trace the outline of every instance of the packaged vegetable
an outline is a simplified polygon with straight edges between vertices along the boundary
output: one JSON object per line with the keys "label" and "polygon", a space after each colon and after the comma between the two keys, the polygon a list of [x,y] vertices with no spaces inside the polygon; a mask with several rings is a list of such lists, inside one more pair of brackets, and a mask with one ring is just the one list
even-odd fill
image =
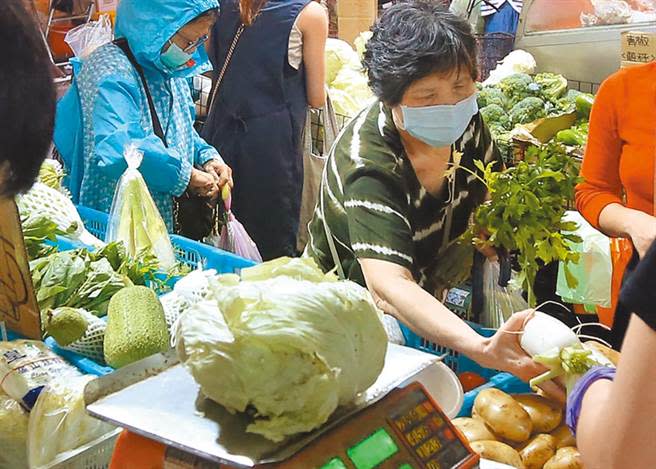
{"label": "packaged vegetable", "polygon": [[148,254],[154,255],[158,260],[161,267],[166,270],[173,269],[176,263],[174,251],[164,222],[142,176],[138,170],[144,155],[132,144],[126,148],[124,156],[128,167],[118,182],[111,208],[106,238],[107,242],[122,241],[131,257],[136,258]]}
{"label": "packaged vegetable", "polygon": [[15,469],[28,469],[27,450],[28,421],[29,415],[16,400],[10,397],[0,389],[0,468]]}
{"label": "packaged vegetable", "polygon": [[44,387],[55,378],[71,378],[81,375],[78,371],[52,352],[41,341],[18,340],[6,342],[0,341],[0,382],[5,393],[23,405],[26,409],[31,410]]}
{"label": "packaged vegetable", "polygon": [[509,395],[495,388],[489,388],[481,391],[476,398],[474,404],[474,409],[475,415],[483,420],[496,436],[507,440],[518,443],[524,442],[528,440],[533,430],[532,423],[529,414]]}
{"label": "packaged vegetable", "polygon": [[[253,422],[246,431],[259,434],[273,441],[280,441],[291,435],[312,430],[324,423],[338,406],[352,403],[357,396],[373,384],[382,370],[387,346],[387,336],[379,313],[367,291],[354,283],[328,281],[310,282],[282,276],[270,280],[253,282],[243,281],[233,286],[221,284],[219,280],[210,280],[212,295],[181,315],[176,334],[178,355],[200,386],[204,394],[233,412],[243,412],[251,406],[256,412]],[[317,268],[317,278],[326,276]]]}
{"label": "packaged vegetable", "polygon": [[89,376],[79,376],[71,378],[63,378],[59,377],[52,379],[42,392],[30,415],[28,430],[28,451],[29,463],[31,467],[40,467],[50,463],[58,457],[63,457],[67,453],[95,440],[112,431],[113,427],[88,415],[86,411],[83,392],[85,385],[93,378]]}
{"label": "packaged vegetable", "polygon": [[91,359],[100,364],[104,364],[104,340],[107,323],[91,313],[83,309],[65,308],[63,317],[57,317],[61,314],[61,309],[48,314],[46,325],[46,333],[55,339],[60,348],[71,351]]}

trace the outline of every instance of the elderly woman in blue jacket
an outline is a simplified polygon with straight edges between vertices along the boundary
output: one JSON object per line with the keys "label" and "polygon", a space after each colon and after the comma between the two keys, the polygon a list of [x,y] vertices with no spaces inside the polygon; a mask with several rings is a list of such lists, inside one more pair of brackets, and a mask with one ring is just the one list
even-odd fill
{"label": "elderly woman in blue jacket", "polygon": [[[69,187],[75,202],[105,212],[109,211],[118,180],[127,167],[123,154],[128,145],[135,144],[144,156],[140,170],[169,229],[173,229],[173,199],[188,191],[201,197],[216,198],[223,184],[232,184],[231,170],[223,161],[216,150],[202,139],[194,129],[195,111],[187,79],[212,69],[203,45],[218,13],[218,0],[122,0],[117,11],[116,37],[124,40],[102,46],[84,59],[76,75],[75,83],[58,105],[55,132],[55,143],[69,173]],[[150,110],[151,104],[155,112],[155,119]]]}

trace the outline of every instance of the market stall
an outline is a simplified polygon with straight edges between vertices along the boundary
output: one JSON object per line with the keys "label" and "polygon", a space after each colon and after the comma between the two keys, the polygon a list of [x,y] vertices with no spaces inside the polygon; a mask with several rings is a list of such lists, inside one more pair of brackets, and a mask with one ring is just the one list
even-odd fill
{"label": "market stall", "polygon": [[[389,342],[397,339],[366,289],[321,271],[312,260],[283,258],[260,264],[234,253],[168,233],[143,179],[133,164],[120,181],[109,215],[71,203],[62,166],[48,159],[34,188],[3,208],[11,247],[2,246],[2,269],[11,263],[13,285],[3,282],[0,336],[0,468],[72,467],[105,468],[111,459],[156,467],[175,462],[180,467],[262,467],[334,469],[500,467],[562,469],[582,467],[574,439],[563,422],[563,406],[538,393],[536,385],[558,377],[565,388],[593,366],[616,366],[618,355],[546,314],[539,313],[523,326],[521,348],[550,370],[529,384],[497,370],[484,368],[465,356],[420,336],[401,324],[404,345]],[[592,286],[589,258],[602,254],[598,266],[609,260],[599,234],[571,211],[594,95],[576,90],[572,80],[598,83],[608,71],[602,67],[583,75],[563,61],[551,62],[556,45],[545,31],[566,27],[556,19],[548,26],[532,23],[541,2],[527,1],[517,45],[534,53],[515,51],[503,59],[479,85],[478,106],[508,166],[501,174],[480,166],[491,199],[474,213],[474,225],[460,240],[470,247],[484,231],[494,236],[484,242],[504,254],[500,260],[446,267],[444,303],[482,336],[491,336],[513,313],[530,307],[542,310],[535,291],[536,277],[544,265],[559,264],[558,294],[565,302],[586,305],[590,311],[610,306],[611,272],[599,272]],[[311,111],[306,136],[306,149],[324,160],[337,134],[373,97],[360,63],[369,35],[351,35],[355,46],[333,39],[327,47],[327,85],[333,111]],[[196,76],[194,98],[201,117],[208,104],[212,81]],[[577,45],[576,34],[591,42],[620,29],[589,24],[591,29],[560,37]],[[237,252],[229,225],[236,221],[225,213],[225,247]],[[585,50],[571,54],[583,61]],[[558,42],[558,57],[566,54]]]}

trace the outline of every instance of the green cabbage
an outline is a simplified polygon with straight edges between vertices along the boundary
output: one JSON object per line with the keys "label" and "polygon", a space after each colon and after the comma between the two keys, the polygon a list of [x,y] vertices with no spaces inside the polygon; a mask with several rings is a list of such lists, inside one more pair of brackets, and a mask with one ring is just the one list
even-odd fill
{"label": "green cabbage", "polygon": [[344,67],[338,74],[329,89],[329,94],[333,104],[336,113],[343,116],[352,117],[356,115],[372,101],[373,95],[368,83],[368,79],[365,73],[359,68]]}
{"label": "green cabbage", "polygon": [[28,469],[27,452],[28,413],[21,407],[19,403],[8,396],[0,388],[0,468],[23,469]]}
{"label": "green cabbage", "polygon": [[357,396],[373,384],[382,370],[387,346],[387,337],[380,314],[367,291],[354,283],[329,281],[311,282],[281,276],[271,280],[251,282],[245,280],[233,286],[211,280],[209,300],[199,303],[181,316],[176,334],[178,355],[200,386],[205,395],[233,412],[256,411],[254,420],[246,430],[261,435],[273,441],[280,441],[292,435],[313,430],[326,422],[337,406],[352,403]]}
{"label": "green cabbage", "polygon": [[367,44],[373,35],[372,31],[365,31],[360,34],[354,41],[354,45],[359,57],[360,61],[364,60],[364,56],[366,49]]}
{"label": "green cabbage", "polygon": [[326,67],[326,84],[330,87],[340,71],[346,66],[350,66],[350,68],[359,68],[359,60],[358,55],[348,43],[342,40],[331,38],[327,38],[325,53]]}

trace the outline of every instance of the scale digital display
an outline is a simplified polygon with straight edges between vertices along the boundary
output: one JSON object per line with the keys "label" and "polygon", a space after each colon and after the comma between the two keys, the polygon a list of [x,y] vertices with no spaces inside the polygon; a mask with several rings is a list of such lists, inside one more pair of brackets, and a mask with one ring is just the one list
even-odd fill
{"label": "scale digital display", "polygon": [[283,468],[344,469],[467,469],[478,467],[479,458],[461,438],[453,426],[421,385],[416,383],[405,388],[394,391],[384,399],[359,413],[349,421],[334,429],[289,460],[277,467]]}

